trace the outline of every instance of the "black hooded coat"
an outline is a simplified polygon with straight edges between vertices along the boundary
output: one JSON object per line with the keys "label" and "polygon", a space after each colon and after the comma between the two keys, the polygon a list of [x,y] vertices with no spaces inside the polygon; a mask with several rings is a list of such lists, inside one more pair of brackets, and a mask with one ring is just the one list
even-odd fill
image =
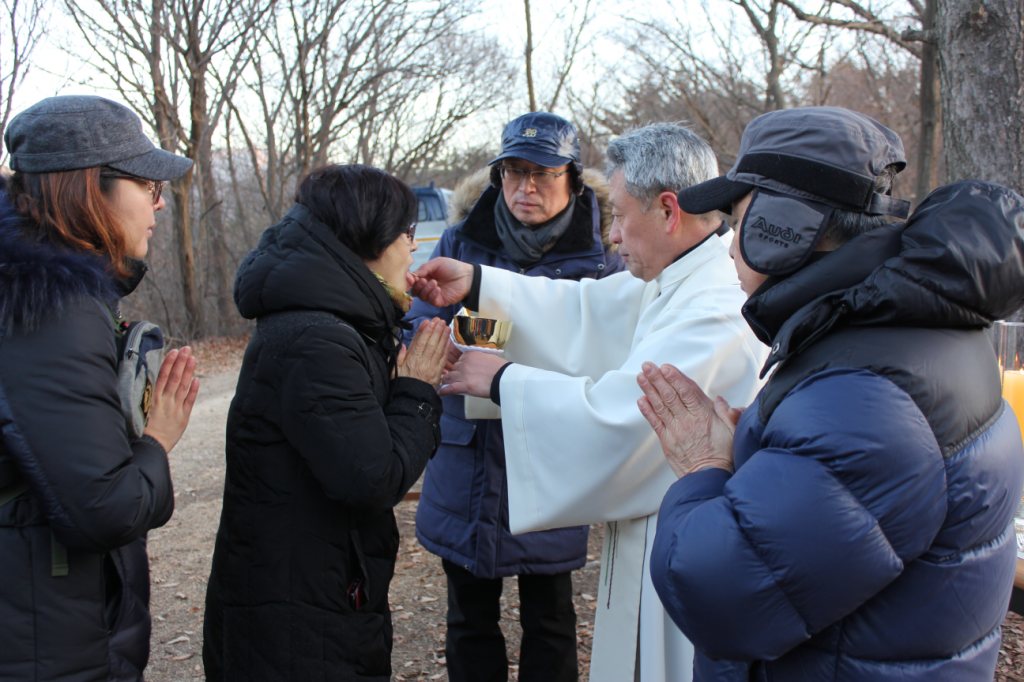
{"label": "black hooded coat", "polygon": [[387,596],[400,538],[392,509],[415,482],[440,442],[441,402],[432,386],[414,378],[388,378],[386,342],[402,315],[370,270],[302,205],[295,205],[280,223],[268,229],[239,269],[234,295],[241,315],[259,322],[247,350],[227,424],[227,468],[223,509],[208,589],[203,658],[208,680],[389,680],[392,628]]}
{"label": "black hooded coat", "polygon": [[0,189],[0,500],[10,498],[0,509],[0,680],[55,682],[140,681],[150,652],[149,579],[145,542],[146,531],[164,525],[173,512],[173,494],[166,452],[149,436],[130,443],[118,393],[116,340],[110,309],[137,285],[146,270],[140,260],[134,277],[122,282],[111,277],[104,259],[28,239],[5,191]]}

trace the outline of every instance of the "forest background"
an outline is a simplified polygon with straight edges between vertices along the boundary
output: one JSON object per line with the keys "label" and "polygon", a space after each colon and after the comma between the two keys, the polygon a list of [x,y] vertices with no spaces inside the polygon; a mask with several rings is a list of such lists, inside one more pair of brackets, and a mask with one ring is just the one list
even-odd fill
{"label": "forest background", "polygon": [[504,122],[529,110],[551,110],[577,123],[586,167],[602,167],[606,142],[631,127],[658,121],[686,121],[716,152],[722,173],[732,166],[745,124],[765,111],[798,106],[842,106],[869,114],[901,135],[909,161],[897,184],[896,194],[917,203],[936,186],[970,176],[1024,190],[1024,0],[709,0],[622,2],[579,0],[541,4],[518,0],[0,0],[0,126],[37,99],[56,94],[96,93],[129,104],[160,147],[196,160],[192,172],[168,186],[150,251],[150,274],[125,306],[128,317],[152,319],[177,343],[247,331],[250,323],[237,315],[232,298],[233,277],[242,258],[289,208],[297,180],[324,163],[365,163],[385,169],[410,184],[451,187],[496,155]]}

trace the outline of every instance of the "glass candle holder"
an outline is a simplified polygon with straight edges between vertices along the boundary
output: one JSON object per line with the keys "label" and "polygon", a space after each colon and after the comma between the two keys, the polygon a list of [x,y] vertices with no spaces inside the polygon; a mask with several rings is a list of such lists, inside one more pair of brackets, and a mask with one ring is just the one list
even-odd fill
{"label": "glass candle holder", "polygon": [[[1001,376],[1002,396],[1012,409],[1024,435],[1024,322],[997,321],[995,325],[995,341]],[[1024,499],[1019,504],[1014,525],[1015,529],[1019,556],[1024,552]]]}

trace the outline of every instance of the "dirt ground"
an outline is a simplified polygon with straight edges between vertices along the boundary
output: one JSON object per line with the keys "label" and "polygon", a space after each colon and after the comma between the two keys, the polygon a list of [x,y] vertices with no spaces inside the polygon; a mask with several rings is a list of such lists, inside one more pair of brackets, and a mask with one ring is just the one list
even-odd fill
{"label": "dirt ground", "polygon": [[[220,511],[224,476],[224,426],[246,339],[215,339],[195,346],[200,371],[201,391],[188,431],[170,456],[177,508],[169,524],[148,534],[151,567],[153,628],[150,663],[145,675],[150,682],[174,682],[204,679],[201,659],[203,603]],[[393,680],[447,680],[444,655],[446,598],[445,579],[439,559],[421,547],[414,536],[416,501],[402,502],[396,510],[401,536],[399,555],[389,597],[394,620]],[[587,566],[574,574],[581,680],[588,680],[602,537],[602,527],[591,527]],[[1011,612],[1003,625],[1003,641],[994,682],[1024,682],[1024,619]],[[517,679],[518,650],[521,633],[518,623],[519,604],[516,580],[506,580],[501,625],[506,635],[512,680]]]}

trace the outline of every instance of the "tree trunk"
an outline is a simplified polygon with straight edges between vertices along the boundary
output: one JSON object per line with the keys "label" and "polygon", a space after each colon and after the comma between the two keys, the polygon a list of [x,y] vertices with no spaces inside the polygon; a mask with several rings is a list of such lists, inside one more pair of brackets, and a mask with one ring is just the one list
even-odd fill
{"label": "tree trunk", "polygon": [[[937,184],[938,125],[941,114],[938,95],[939,91],[939,82],[937,68],[937,47],[934,41],[926,41],[922,43],[920,77],[919,107],[921,120],[918,147],[917,185],[914,204],[919,203]],[[922,18],[922,31],[926,33],[935,31],[937,0],[925,0],[924,11]]]}
{"label": "tree trunk", "polygon": [[[191,222],[191,194],[194,166],[185,175],[169,183],[174,203],[172,221],[186,316],[185,327],[182,332],[186,339],[193,339],[202,327],[202,311],[201,298],[197,283],[196,261]],[[153,0],[150,31],[152,58],[150,66],[154,92],[152,112],[161,148],[172,153],[177,153],[178,127],[174,124],[172,99],[166,91],[161,56],[161,22],[164,18],[164,0]]]}
{"label": "tree trunk", "polygon": [[[187,156],[195,161],[201,161],[201,147],[207,124],[207,96],[205,79],[206,69],[201,54],[198,35],[194,33],[194,28],[191,24],[186,59],[189,75],[190,127],[190,135],[187,147]],[[188,316],[190,323],[189,338],[203,338],[209,332],[206,328],[203,311],[202,298],[197,277],[190,219],[187,223],[189,240],[188,244],[189,256],[192,263],[190,272],[182,271],[182,282]],[[195,167],[189,177],[188,186],[190,190]],[[183,254],[186,246],[182,243]]]}
{"label": "tree trunk", "polygon": [[531,13],[529,0],[524,0],[526,24],[526,31],[527,35],[525,51],[525,72],[527,83],[529,102],[529,107],[531,112],[537,111],[536,101],[532,69],[532,55],[533,49]]}
{"label": "tree trunk", "polygon": [[1020,0],[939,0],[937,18],[939,69],[943,109],[942,125],[949,181],[974,178],[998,183],[1024,193],[1024,33],[1024,2]]}
{"label": "tree trunk", "polygon": [[202,304],[197,282],[196,264],[191,223],[190,202],[193,174],[192,168],[185,175],[171,183],[175,206],[174,225],[175,238],[178,248],[179,263],[186,316],[186,326],[184,333],[186,339],[192,339],[198,336],[203,326]]}
{"label": "tree trunk", "polygon": [[205,224],[209,242],[210,253],[213,269],[213,291],[216,298],[216,306],[218,317],[215,324],[210,325],[210,332],[224,334],[230,331],[235,315],[233,300],[233,279],[227,246],[221,198],[219,198],[218,185],[213,169],[211,140],[206,135],[200,150],[200,172],[205,202]]}

